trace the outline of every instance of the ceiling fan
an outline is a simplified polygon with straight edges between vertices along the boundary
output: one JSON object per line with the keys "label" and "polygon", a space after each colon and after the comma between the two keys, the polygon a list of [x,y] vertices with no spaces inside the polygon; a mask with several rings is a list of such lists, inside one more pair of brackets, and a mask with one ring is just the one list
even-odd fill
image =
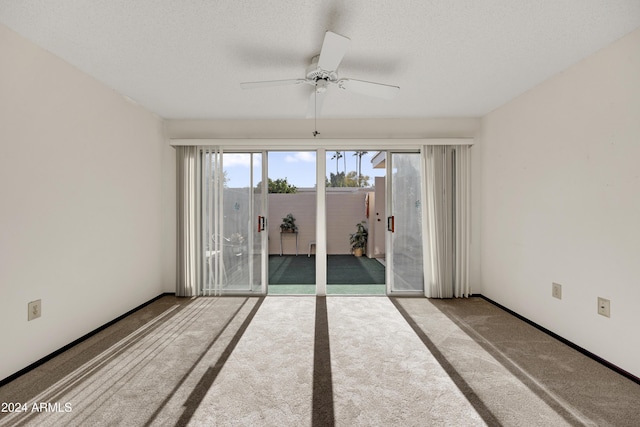
{"label": "ceiling fan", "polygon": [[320,54],[313,57],[310,66],[306,69],[306,78],[249,82],[239,83],[243,89],[249,89],[276,86],[308,84],[315,88],[310,97],[307,117],[313,117],[320,111],[328,87],[333,84],[340,89],[364,95],[386,99],[391,99],[395,97],[400,88],[396,86],[348,78],[339,78],[337,71],[350,42],[349,38],[332,32],[326,31]]}

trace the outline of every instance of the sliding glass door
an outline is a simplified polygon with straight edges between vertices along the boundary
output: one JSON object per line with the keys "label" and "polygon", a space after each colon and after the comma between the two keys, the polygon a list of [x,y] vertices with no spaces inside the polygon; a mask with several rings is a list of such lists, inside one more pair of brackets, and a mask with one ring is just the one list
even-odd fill
{"label": "sliding glass door", "polygon": [[268,151],[269,187],[269,216],[271,220],[269,227],[269,276],[268,291],[269,295],[286,294],[316,294],[316,275],[315,252],[317,248],[316,227],[317,210],[316,165],[316,153],[311,151]]}
{"label": "sliding glass door", "polygon": [[[281,174],[270,182],[267,176],[267,140],[260,144],[235,145],[228,148],[194,146],[180,152],[184,170],[180,170],[180,220],[179,271],[177,293],[192,296],[198,289],[202,295],[241,294],[267,294],[269,270],[284,276],[285,269],[269,268],[269,250],[281,264],[306,258],[314,293],[326,296],[328,285],[351,285],[354,277],[361,281],[356,284],[381,285],[388,295],[425,295],[431,297],[447,296],[433,291],[432,286],[453,287],[455,296],[468,294],[468,243],[465,239],[468,228],[468,183],[461,177],[449,174],[455,185],[441,184],[432,173],[435,166],[469,169],[468,161],[457,163],[468,141],[461,141],[462,146],[418,146],[414,143],[392,144],[393,150],[383,149],[381,143],[372,141],[370,167],[381,171],[367,172],[363,157],[366,151],[344,152],[333,141],[331,149],[319,148],[314,151],[283,152],[282,163],[276,167]],[[339,269],[327,260],[327,255],[339,255],[352,262],[350,237],[363,222],[368,230],[368,239],[364,255],[376,258],[384,267],[384,285],[381,280],[363,282],[363,274],[346,269],[338,279],[333,278]],[[298,173],[292,166],[298,162],[303,169],[315,175],[315,181],[304,186],[288,185],[287,179]],[[279,223],[290,214],[296,217],[299,233],[280,234]],[[269,184],[283,187],[288,191],[274,191],[283,195],[269,194]],[[451,158],[434,157],[435,152],[454,150]],[[374,178],[372,188],[366,188],[367,174]],[[272,197],[274,209],[268,212],[268,196]],[[302,280],[296,279],[291,283],[282,281],[274,284],[300,284]],[[353,167],[345,166],[344,158],[352,160]],[[270,243],[267,234],[269,225],[273,228]],[[300,274],[299,262],[291,270]],[[267,217],[271,214],[272,222],[267,225]],[[452,191],[459,197],[452,201]]]}
{"label": "sliding glass door", "polygon": [[[202,150],[201,223],[202,260],[201,258],[202,295],[247,294],[266,294],[269,274],[268,205],[267,153],[263,151],[239,152],[226,152],[217,147],[207,147]],[[388,294],[422,294],[424,289],[423,234],[422,214],[423,184],[421,154],[417,152],[383,152],[378,157],[386,157],[386,161],[377,162],[386,167],[386,176],[375,181],[387,190],[379,203],[386,205],[386,231],[375,238],[375,242],[383,243],[386,256],[385,281]],[[323,261],[333,243],[328,224],[315,228],[316,192],[310,187],[308,191],[299,191],[295,194],[273,194],[279,200],[272,207],[272,247],[279,242],[278,224],[287,213],[293,213],[297,219],[303,256],[287,256],[287,261],[302,259],[314,265],[313,252],[323,246]],[[339,244],[346,244],[345,238],[359,222],[384,224],[385,212],[380,208],[368,213],[365,207],[368,196],[358,187],[337,190],[323,187],[321,194],[325,201],[329,194],[340,199],[333,212],[344,212],[348,204],[342,199],[352,197],[357,216],[322,218],[345,226],[334,240]],[[349,246],[337,251],[348,261],[356,259],[349,253]],[[336,272],[332,270],[323,275],[321,294],[326,292],[327,277]],[[359,262],[368,261],[378,266],[378,261],[360,258]],[[283,261],[285,257],[273,255],[277,261]],[[296,239],[288,239],[283,245],[293,243]],[[293,198],[303,200],[295,204]]]}
{"label": "sliding glass door", "polygon": [[265,155],[261,152],[227,153],[213,147],[203,150],[203,170],[202,203],[203,283],[202,294],[213,295],[243,293],[266,293],[267,257],[266,204],[266,185],[264,161]]}
{"label": "sliding glass door", "polygon": [[[326,279],[328,295],[386,295],[384,255],[384,229],[383,225],[384,207],[385,168],[383,162],[372,160],[379,157],[374,150],[347,150],[345,151],[328,151],[325,156],[326,162],[325,200],[326,208]],[[379,251],[374,250],[376,241],[383,249]],[[380,199],[376,199],[376,186],[379,186]],[[381,204],[376,206],[376,201]]]}
{"label": "sliding glass door", "polygon": [[424,286],[422,224],[422,181],[421,158],[420,153],[406,152],[387,152],[387,285],[390,293],[423,293]]}

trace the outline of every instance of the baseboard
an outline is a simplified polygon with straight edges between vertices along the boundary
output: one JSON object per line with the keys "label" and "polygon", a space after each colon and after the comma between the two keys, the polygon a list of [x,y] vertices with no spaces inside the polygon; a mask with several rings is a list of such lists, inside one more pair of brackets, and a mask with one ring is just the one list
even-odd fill
{"label": "baseboard", "polygon": [[588,357],[608,368],[625,377],[640,385],[640,378],[634,375],[610,362],[579,346],[557,334],[528,319],[521,315],[481,294],[473,294],[472,296],[481,298],[532,326],[568,346],[578,351]]}
{"label": "baseboard", "polygon": [[42,358],[17,372],[1,380],[0,381],[0,387],[4,386],[19,377],[36,368],[46,362],[75,346],[101,331],[105,329],[144,307],[161,298],[168,295],[176,295],[173,293],[165,292],[138,306],[118,317],[97,328],[72,342]]}
{"label": "baseboard", "polygon": [[[640,378],[604,359],[549,330],[485,296],[481,294],[472,294],[471,297],[477,297],[481,298],[521,320],[570,347],[608,368],[640,385]],[[0,387],[5,385],[39,366],[75,346],[133,313],[141,309],[164,296],[175,295],[175,293],[165,292],[140,305],[109,322],[101,326],[59,349],[55,351],[17,372],[1,380],[0,381]]]}

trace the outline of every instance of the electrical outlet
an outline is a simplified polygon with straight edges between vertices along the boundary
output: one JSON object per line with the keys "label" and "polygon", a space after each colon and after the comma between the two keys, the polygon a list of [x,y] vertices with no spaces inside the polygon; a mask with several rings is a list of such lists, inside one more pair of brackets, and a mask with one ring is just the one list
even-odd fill
{"label": "electrical outlet", "polygon": [[557,283],[552,283],[552,295],[553,297],[558,299],[562,299],[562,285]]}
{"label": "electrical outlet", "polygon": [[35,319],[41,317],[41,300],[37,300],[28,303],[28,321],[34,320]]}
{"label": "electrical outlet", "polygon": [[598,314],[599,314],[606,317],[610,317],[610,300],[604,298],[598,297]]}

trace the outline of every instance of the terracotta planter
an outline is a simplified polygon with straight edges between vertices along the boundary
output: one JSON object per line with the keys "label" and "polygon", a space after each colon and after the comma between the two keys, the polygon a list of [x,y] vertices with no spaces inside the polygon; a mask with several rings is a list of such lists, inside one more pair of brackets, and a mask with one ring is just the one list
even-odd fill
{"label": "terracotta planter", "polygon": [[361,248],[355,248],[353,252],[354,256],[359,257],[363,255],[363,249]]}

